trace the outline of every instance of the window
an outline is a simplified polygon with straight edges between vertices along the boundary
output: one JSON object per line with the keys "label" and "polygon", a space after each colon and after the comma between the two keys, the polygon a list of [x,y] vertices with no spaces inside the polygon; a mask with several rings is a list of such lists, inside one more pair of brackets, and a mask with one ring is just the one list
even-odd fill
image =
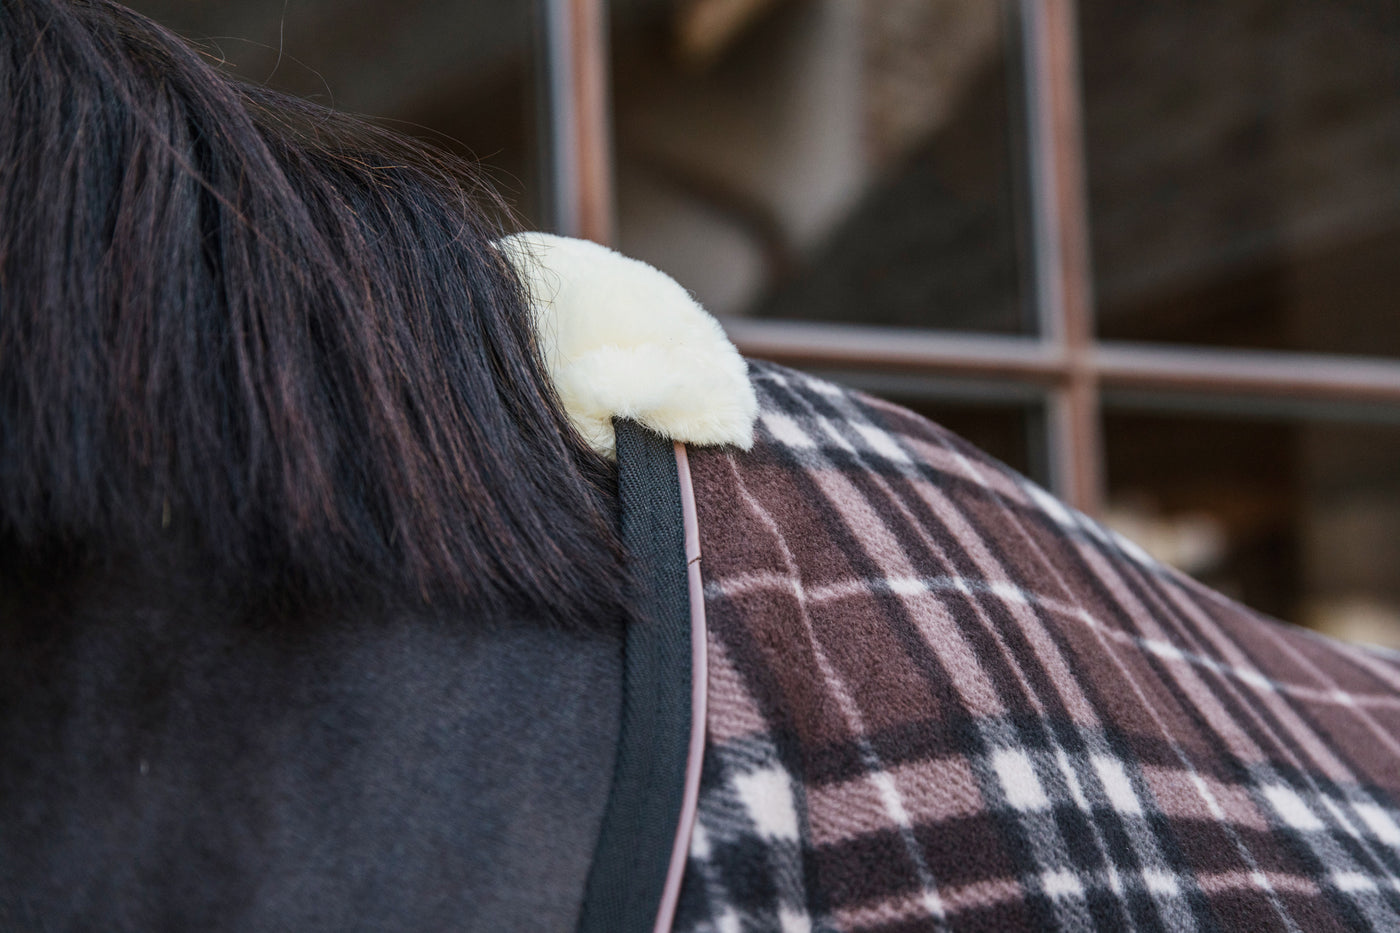
{"label": "window", "polygon": [[486,177],[527,224],[543,225],[549,221],[540,176],[540,120],[544,91],[537,78],[539,51],[531,5],[513,0],[430,0],[409,4],[378,0],[349,4],[335,0],[242,0],[235,2],[190,2],[186,0],[124,0],[130,6],[192,40],[233,74],[254,84],[266,84],[346,112],[367,115],[392,128],[479,161]]}
{"label": "window", "polygon": [[360,110],[431,126],[482,159],[526,221],[612,243],[669,271],[718,313],[744,352],[832,374],[931,414],[1191,573],[1272,613],[1337,634],[1400,645],[1400,288],[1400,8],[1388,0],[1224,0],[1211,4],[1125,4],[1102,0],[650,0],[434,0],[411,7],[310,0],[268,0],[225,8],[146,0],[145,7],[190,35],[246,35],[271,48],[219,43],[242,71]]}

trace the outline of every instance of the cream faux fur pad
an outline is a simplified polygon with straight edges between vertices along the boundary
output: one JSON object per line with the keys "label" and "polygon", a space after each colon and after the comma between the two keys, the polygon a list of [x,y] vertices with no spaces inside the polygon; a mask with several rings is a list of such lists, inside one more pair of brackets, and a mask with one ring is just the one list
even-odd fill
{"label": "cream faux fur pad", "polygon": [[501,241],[501,247],[530,291],[540,345],[560,399],[577,430],[596,452],[615,458],[614,416],[633,419],[667,438],[697,445],[733,444],[747,450],[752,444],[757,402],[745,364],[719,324],[676,281],[651,266],[592,242],[533,232],[513,235]]}

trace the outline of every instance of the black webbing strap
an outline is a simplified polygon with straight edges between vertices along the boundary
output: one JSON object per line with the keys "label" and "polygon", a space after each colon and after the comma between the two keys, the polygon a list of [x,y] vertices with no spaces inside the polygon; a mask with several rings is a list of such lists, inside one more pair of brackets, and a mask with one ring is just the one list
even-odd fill
{"label": "black webbing strap", "polygon": [[623,707],[619,744],[612,785],[584,897],[579,933],[651,933],[667,875],[684,790],[691,715],[691,656],[689,596],[679,481],[672,443],[630,421],[616,421],[622,535],[633,577],[638,616],[625,635]]}

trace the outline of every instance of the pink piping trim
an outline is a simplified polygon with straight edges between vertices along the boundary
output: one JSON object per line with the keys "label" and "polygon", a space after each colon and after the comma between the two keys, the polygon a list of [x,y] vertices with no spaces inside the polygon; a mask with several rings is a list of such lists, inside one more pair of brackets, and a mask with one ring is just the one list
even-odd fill
{"label": "pink piping trim", "polygon": [[704,749],[707,702],[707,634],[700,566],[700,548],[697,511],[686,449],[682,442],[674,442],[680,490],[686,553],[691,626],[692,667],[691,696],[691,730],[683,799],[667,877],[654,928],[654,933],[669,933],[674,917],[696,816],[700,778]]}

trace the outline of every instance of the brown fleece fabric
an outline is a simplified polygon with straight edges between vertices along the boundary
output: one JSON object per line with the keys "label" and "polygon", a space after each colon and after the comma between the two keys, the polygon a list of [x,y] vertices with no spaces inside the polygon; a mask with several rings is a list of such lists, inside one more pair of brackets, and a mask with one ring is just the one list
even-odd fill
{"label": "brown fleece fabric", "polygon": [[1166,567],[952,435],[908,411],[775,366],[754,363],[751,370],[762,408],[754,450],[691,450],[701,532],[710,659],[708,736],[699,812],[676,926],[677,930],[1396,930],[1400,922],[1400,656],[1339,644],[1255,614]]}

